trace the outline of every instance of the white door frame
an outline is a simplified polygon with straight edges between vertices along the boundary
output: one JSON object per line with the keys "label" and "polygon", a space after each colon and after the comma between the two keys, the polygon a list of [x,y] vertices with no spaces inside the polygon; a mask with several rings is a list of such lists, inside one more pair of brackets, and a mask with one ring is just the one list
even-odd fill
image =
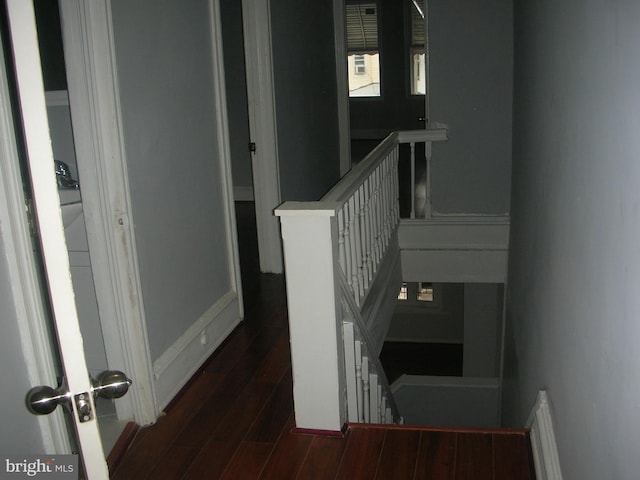
{"label": "white door frame", "polygon": [[345,0],[334,0],[333,4],[334,16],[334,37],[336,61],[336,77],[337,87],[338,117],[340,160],[340,177],[344,176],[351,168],[351,146],[349,96],[347,55],[346,34]]}
{"label": "white door frame", "polygon": [[129,221],[132,217],[115,61],[110,1],[60,0],[59,4],[76,153],[90,253],[102,328],[109,368],[125,371],[135,382],[124,402],[116,402],[119,418],[132,418],[140,425],[150,424],[158,418],[159,410],[155,396],[154,380],[145,321],[134,231]]}
{"label": "white door frame", "polygon": [[[251,140],[256,146],[256,151],[252,153],[253,181],[258,241],[261,272],[281,273],[283,269],[282,244],[278,218],[274,216],[274,210],[281,202],[279,163],[277,140],[276,106],[273,73],[273,63],[271,33],[271,20],[269,2],[264,0],[242,0],[242,8],[249,121]],[[336,71],[340,160],[340,173],[342,177],[351,167],[349,104],[347,67],[346,62],[346,37],[344,9],[344,0],[333,0],[334,38],[336,57]]]}
{"label": "white door frame", "polygon": [[243,24],[249,121],[251,141],[256,145],[256,151],[252,153],[253,180],[260,265],[261,272],[283,273],[283,264],[282,247],[279,220],[274,214],[274,210],[281,202],[279,179],[279,166],[277,142],[276,112],[273,73],[269,2],[264,0],[242,0]]}

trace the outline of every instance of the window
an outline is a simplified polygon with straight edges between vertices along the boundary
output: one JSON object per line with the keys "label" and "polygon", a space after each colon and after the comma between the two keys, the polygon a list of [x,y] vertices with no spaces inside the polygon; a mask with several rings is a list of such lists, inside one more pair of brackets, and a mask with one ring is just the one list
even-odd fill
{"label": "window", "polygon": [[380,97],[380,68],[378,38],[378,25],[377,4],[373,2],[364,2],[353,0],[348,0],[345,6],[346,11],[347,53],[349,80],[349,97]]}
{"label": "window", "polygon": [[428,310],[431,312],[442,311],[442,297],[443,295],[441,283],[421,282],[403,282],[398,297],[398,301],[407,308],[419,309],[421,311]]}
{"label": "window", "polygon": [[354,73],[356,75],[363,75],[366,73],[365,58],[363,55],[354,55],[354,62],[355,66]]}
{"label": "window", "polygon": [[411,91],[411,95],[425,95],[427,79],[426,76],[426,66],[425,43],[427,39],[426,32],[425,7],[423,3],[416,0],[409,0],[410,15],[411,43],[410,47]]}
{"label": "window", "polygon": [[408,290],[407,283],[405,282],[403,282],[398,296],[398,300],[407,300],[408,298]]}
{"label": "window", "polygon": [[417,301],[434,302],[434,292],[433,285],[430,283],[419,282],[418,284]]}

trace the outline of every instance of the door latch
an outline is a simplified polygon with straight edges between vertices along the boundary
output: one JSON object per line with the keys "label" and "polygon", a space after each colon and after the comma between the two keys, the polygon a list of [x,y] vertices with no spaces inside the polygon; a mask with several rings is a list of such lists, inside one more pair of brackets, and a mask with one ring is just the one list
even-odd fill
{"label": "door latch", "polygon": [[[92,408],[90,396],[111,399],[119,398],[126,394],[132,382],[122,371],[104,371],[95,379],[91,379],[92,388],[90,392],[85,392],[74,395],[73,399],[80,423],[92,420],[95,416]],[[71,411],[71,394],[64,376],[59,387],[55,389],[49,386],[40,386],[32,388],[27,395],[27,407],[31,413],[39,415],[51,414],[59,404]]]}

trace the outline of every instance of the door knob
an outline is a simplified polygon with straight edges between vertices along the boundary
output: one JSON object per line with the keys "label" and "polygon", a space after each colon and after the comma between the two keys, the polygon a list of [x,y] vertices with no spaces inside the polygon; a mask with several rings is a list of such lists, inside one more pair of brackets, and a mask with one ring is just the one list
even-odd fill
{"label": "door knob", "polygon": [[93,385],[92,392],[94,396],[108,399],[114,399],[119,398],[126,394],[132,382],[122,371],[103,371],[96,379],[91,381]]}
{"label": "door knob", "polygon": [[55,389],[49,386],[38,386],[30,389],[27,395],[27,407],[31,413],[39,415],[44,415],[52,413],[58,405],[63,405],[68,409],[70,406],[70,399],[69,390],[66,384],[64,377],[59,387]]}
{"label": "door knob", "polygon": [[[31,413],[39,415],[44,415],[52,413],[58,405],[63,405],[70,410],[71,404],[71,394],[64,377],[60,385],[57,389],[47,386],[38,386],[30,389],[27,395],[26,400],[27,407]],[[92,388],[91,393],[95,398],[98,397],[109,399],[114,399],[119,398],[126,394],[132,382],[122,371],[104,371],[95,379],[91,379]],[[76,402],[79,411],[83,409],[90,408],[90,404],[86,398],[88,393],[75,394]],[[92,412],[86,412],[82,411],[82,415],[85,419]]]}

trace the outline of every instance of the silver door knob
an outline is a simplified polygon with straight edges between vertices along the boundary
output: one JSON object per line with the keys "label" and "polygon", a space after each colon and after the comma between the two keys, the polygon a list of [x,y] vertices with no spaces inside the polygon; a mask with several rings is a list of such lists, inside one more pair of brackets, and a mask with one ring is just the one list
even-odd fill
{"label": "silver door knob", "polygon": [[[38,386],[30,389],[27,395],[26,400],[27,407],[32,414],[43,415],[52,413],[58,405],[63,405],[70,409],[72,399],[65,379],[63,378],[61,385],[56,389],[49,386]],[[94,397],[99,397],[109,399],[114,399],[119,398],[126,394],[132,382],[122,371],[104,371],[95,379],[91,379],[92,386],[91,393]],[[76,406],[87,403],[87,393],[81,393],[76,396]]]}
{"label": "silver door knob", "polygon": [[69,390],[63,377],[61,385],[56,389],[49,386],[38,386],[29,390],[26,401],[27,407],[31,413],[39,415],[44,415],[52,413],[58,405],[63,405],[68,408],[70,407],[70,399]]}
{"label": "silver door knob", "polygon": [[92,381],[93,386],[92,390],[94,397],[99,397],[109,399],[114,399],[119,398],[126,394],[132,382],[122,371],[103,371],[96,379]]}

